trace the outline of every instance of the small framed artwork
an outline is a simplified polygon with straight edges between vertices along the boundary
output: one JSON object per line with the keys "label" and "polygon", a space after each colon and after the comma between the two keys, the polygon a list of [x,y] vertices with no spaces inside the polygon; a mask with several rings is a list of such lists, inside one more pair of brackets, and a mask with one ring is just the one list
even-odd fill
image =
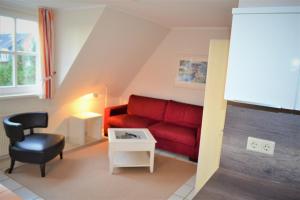
{"label": "small framed artwork", "polygon": [[207,69],[208,62],[207,61],[207,57],[201,57],[193,56],[191,57],[179,57],[177,65],[177,69],[175,83],[176,86],[193,88],[197,89],[198,88],[204,87],[205,83],[206,83]]}

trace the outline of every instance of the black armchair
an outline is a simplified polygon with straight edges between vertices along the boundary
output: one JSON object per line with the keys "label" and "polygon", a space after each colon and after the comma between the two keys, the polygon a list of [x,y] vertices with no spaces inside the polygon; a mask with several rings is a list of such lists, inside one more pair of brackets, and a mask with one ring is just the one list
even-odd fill
{"label": "black armchair", "polygon": [[[40,133],[34,133],[34,128],[46,128],[48,125],[48,114],[41,112],[39,113],[24,113],[6,117],[4,118],[3,122],[6,134],[10,141],[9,149],[9,153],[11,160],[11,164],[8,173],[12,172],[16,160],[17,161],[38,164],[40,165],[41,175],[43,177],[45,177],[45,169],[46,163],[55,157],[59,154],[61,159],[63,158],[63,150],[65,143],[64,136],[60,135]],[[27,129],[31,130],[26,136],[23,131]]]}

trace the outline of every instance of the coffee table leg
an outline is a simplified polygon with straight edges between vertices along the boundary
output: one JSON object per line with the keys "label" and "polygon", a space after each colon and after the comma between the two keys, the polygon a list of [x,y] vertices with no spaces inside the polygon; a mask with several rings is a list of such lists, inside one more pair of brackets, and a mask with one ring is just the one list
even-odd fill
{"label": "coffee table leg", "polygon": [[109,170],[110,174],[113,174],[113,167],[114,169],[113,164],[113,151],[111,150],[109,150]]}
{"label": "coffee table leg", "polygon": [[153,173],[154,165],[154,150],[151,150],[150,153],[150,172]]}

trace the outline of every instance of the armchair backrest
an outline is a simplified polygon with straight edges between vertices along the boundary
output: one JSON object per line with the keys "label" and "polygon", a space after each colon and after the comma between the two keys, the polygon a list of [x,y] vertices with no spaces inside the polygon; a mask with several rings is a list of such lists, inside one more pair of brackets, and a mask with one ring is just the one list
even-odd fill
{"label": "armchair backrest", "polygon": [[24,139],[24,130],[29,129],[31,129],[31,132],[33,132],[32,129],[35,128],[46,128],[48,125],[48,113],[42,112],[37,112],[33,113],[25,113],[9,116],[4,118],[3,122],[6,134],[9,138],[12,144],[13,143],[17,141],[23,141]]}
{"label": "armchair backrest", "polygon": [[31,113],[23,113],[10,116],[10,121],[17,123],[19,123],[23,125],[23,129],[40,128],[46,128],[48,125],[48,113],[44,112],[33,112]]}
{"label": "armchair backrest", "polygon": [[22,125],[19,123],[17,123],[10,121],[9,117],[5,117],[3,121],[5,131],[7,136],[10,140],[11,143],[13,143],[17,141],[23,141],[24,139],[24,134]]}

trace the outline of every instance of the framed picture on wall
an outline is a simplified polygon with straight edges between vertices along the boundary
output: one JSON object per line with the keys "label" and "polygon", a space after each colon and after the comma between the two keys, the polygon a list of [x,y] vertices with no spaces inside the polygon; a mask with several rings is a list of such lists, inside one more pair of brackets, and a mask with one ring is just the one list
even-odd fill
{"label": "framed picture on wall", "polygon": [[192,88],[201,88],[205,86],[207,73],[207,67],[208,63],[207,60],[207,56],[191,56],[185,57],[187,56],[181,56],[183,57],[179,57],[176,68],[176,75],[175,84],[176,86]]}

